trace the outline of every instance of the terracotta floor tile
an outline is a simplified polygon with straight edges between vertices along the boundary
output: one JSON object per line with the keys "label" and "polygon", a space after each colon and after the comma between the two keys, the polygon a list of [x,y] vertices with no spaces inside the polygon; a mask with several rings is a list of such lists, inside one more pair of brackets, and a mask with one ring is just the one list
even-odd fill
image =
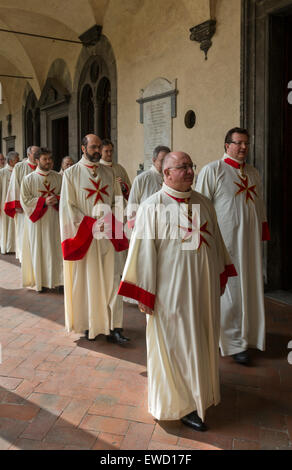
{"label": "terracotta floor tile", "polygon": [[139,423],[131,423],[129,427],[128,431],[121,445],[121,450],[142,450],[148,448],[155,426],[151,424]]}
{"label": "terracotta floor tile", "polygon": [[21,285],[21,274],[19,264],[14,258],[0,255],[0,275],[3,279],[0,315],[0,338],[3,360],[0,371],[0,449],[60,449],[73,450],[93,448],[102,450],[125,449],[181,450],[226,449],[291,449],[292,429],[292,366],[287,362],[289,334],[292,329],[292,307],[266,298],[267,325],[266,352],[251,350],[251,367],[240,367],[230,358],[220,358],[221,401],[218,406],[209,408],[206,413],[207,433],[198,433],[179,422],[158,422],[148,413],[146,353],[145,344],[145,316],[140,314],[136,306],[124,304],[124,332],[132,341],[124,348],[107,343],[105,336],[101,335],[93,342],[87,341],[82,334],[66,333],[64,325],[64,297],[54,292],[38,295],[34,289],[15,289],[15,285]]}
{"label": "terracotta floor tile", "polygon": [[0,419],[4,418],[8,418],[23,421],[30,421],[35,417],[39,410],[40,409],[36,406],[32,405],[20,404],[10,404],[6,403],[4,404],[0,404]]}
{"label": "terracotta floor tile", "polygon": [[101,416],[91,415],[86,415],[79,427],[85,430],[90,430],[103,432],[108,433],[114,433],[118,435],[124,435],[127,433],[130,423],[126,420],[115,418]]}
{"label": "terracotta floor tile", "polygon": [[92,448],[92,450],[116,450],[120,449],[120,446],[124,438],[124,436],[115,434],[105,433],[101,432],[98,436],[98,438],[96,442]]}

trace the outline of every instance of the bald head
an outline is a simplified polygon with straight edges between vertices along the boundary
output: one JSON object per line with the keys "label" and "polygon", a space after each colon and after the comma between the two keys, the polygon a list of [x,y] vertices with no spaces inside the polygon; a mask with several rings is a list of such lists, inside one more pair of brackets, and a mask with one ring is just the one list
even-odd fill
{"label": "bald head", "polygon": [[183,192],[188,191],[191,187],[193,182],[194,176],[193,163],[190,156],[184,152],[169,152],[165,157],[163,162],[163,166],[164,182],[170,187],[178,191]]}
{"label": "bald head", "polygon": [[82,140],[82,151],[86,159],[87,159],[92,162],[96,162],[100,160],[101,156],[101,152],[100,154],[102,142],[100,138],[97,135],[93,134],[87,134]]}

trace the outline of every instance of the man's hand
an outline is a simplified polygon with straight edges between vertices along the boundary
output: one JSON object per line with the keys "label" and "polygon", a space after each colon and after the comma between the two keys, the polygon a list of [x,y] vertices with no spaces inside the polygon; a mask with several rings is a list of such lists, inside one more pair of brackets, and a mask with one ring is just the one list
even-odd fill
{"label": "man's hand", "polygon": [[139,310],[144,313],[151,315],[153,315],[154,311],[149,307],[140,302],[139,301],[138,306]]}
{"label": "man's hand", "polygon": [[58,200],[56,196],[52,195],[47,197],[46,198],[46,205],[48,206],[52,206],[58,203]]}
{"label": "man's hand", "polygon": [[23,213],[24,212],[22,208],[16,208],[15,211],[17,213]]}

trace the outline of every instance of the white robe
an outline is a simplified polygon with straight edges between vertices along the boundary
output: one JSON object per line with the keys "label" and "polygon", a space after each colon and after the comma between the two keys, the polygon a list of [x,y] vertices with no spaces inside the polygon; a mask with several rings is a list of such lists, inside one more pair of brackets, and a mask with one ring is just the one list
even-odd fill
{"label": "white robe", "polygon": [[239,275],[229,282],[224,295],[221,299],[221,331],[220,346],[222,355],[232,355],[251,348],[265,349],[265,320],[262,257],[262,240],[269,239],[268,229],[259,173],[254,167],[248,164],[244,166],[242,175],[237,161],[225,154],[222,160],[213,162],[205,166],[199,174],[195,189],[205,195],[213,202],[224,241],[237,271]]}
{"label": "white robe", "polygon": [[[121,182],[116,182],[116,184],[120,186],[121,191],[123,195],[123,209],[125,215],[127,204],[127,200],[128,200],[131,188],[131,183],[127,173],[124,167],[117,163],[104,161],[102,158],[99,162],[100,164],[113,169],[116,178],[121,178]],[[119,252],[115,251],[115,276],[118,283],[120,282],[125,263],[127,256],[127,250]],[[118,303],[122,302],[122,298],[118,295],[116,300]],[[126,215],[123,220],[126,224]],[[131,299],[123,299],[126,301],[131,301]],[[120,303],[118,308],[121,308]]]}
{"label": "white robe", "polygon": [[0,248],[2,254],[11,253],[15,253],[15,225],[14,220],[5,213],[4,209],[5,201],[10,181],[13,168],[8,165],[0,170]]}
{"label": "white robe", "polygon": [[89,338],[93,339],[100,334],[108,335],[114,328],[122,327],[123,319],[123,305],[117,297],[119,281],[114,265],[114,252],[128,248],[128,241],[124,237],[119,240],[103,238],[98,240],[92,236],[96,220],[100,217],[99,210],[102,204],[114,210],[115,195],[123,196],[115,183],[115,176],[112,169],[98,164],[94,165],[83,156],[79,162],[64,172],[60,202],[60,215],[62,246],[64,259],[65,322],[67,330],[79,333],[89,330]]}
{"label": "white robe", "polygon": [[149,197],[154,194],[161,189],[163,182],[163,175],[158,171],[153,164],[150,169],[136,176],[133,182],[128,201],[128,218],[130,227],[132,228],[134,224],[135,216],[132,211],[132,206],[137,207],[144,201]]}
{"label": "white robe", "polygon": [[46,206],[45,201],[46,197],[54,195],[59,199],[62,181],[62,177],[56,172],[52,170],[46,173],[38,168],[35,172],[23,178],[20,197],[21,203],[26,215],[27,219],[26,223],[27,227],[29,244],[23,252],[22,259],[22,277],[23,287],[35,287],[39,292],[43,287],[52,288],[63,285],[63,263],[60,234],[59,215],[59,209],[58,204],[51,206]]}
{"label": "white robe", "polygon": [[22,252],[23,246],[26,247],[28,242],[27,235],[26,218],[24,213],[20,213],[16,212],[16,209],[22,208],[20,202],[20,193],[21,183],[24,177],[34,171],[37,165],[32,165],[27,159],[23,161],[18,163],[14,167],[11,177],[4,208],[6,214],[12,218],[14,218],[15,224],[16,250],[16,259],[17,257],[21,263],[22,261]]}
{"label": "white robe", "polygon": [[[161,190],[140,205],[130,244],[129,253],[118,294],[133,298],[154,310],[154,314],[147,317],[146,339],[147,343],[148,393],[149,412],[158,420],[177,420],[197,409],[199,416],[204,420],[205,410],[213,404],[218,404],[220,399],[218,363],[220,319],[220,282],[224,286],[229,275],[236,275],[232,266],[218,227],[214,208],[207,198],[193,191],[182,194],[164,185]],[[186,221],[188,205],[172,198],[188,198],[192,204],[200,204],[199,245],[197,249],[183,249],[185,232],[177,238],[168,236],[171,229],[170,221],[163,216],[163,206],[173,212],[178,209],[182,209]],[[166,231],[166,237],[158,237],[161,229]],[[142,237],[146,232],[149,237]]]}

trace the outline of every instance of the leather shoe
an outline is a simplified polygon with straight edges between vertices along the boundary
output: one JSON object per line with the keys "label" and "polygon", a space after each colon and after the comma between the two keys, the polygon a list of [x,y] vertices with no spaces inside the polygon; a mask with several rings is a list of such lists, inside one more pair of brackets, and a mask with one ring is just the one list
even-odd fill
{"label": "leather shoe", "polygon": [[124,336],[123,336],[121,328],[115,328],[114,330],[110,330],[110,335],[107,336],[107,341],[110,342],[118,344],[124,344],[130,341],[130,339]]}
{"label": "leather shoe", "polygon": [[194,429],[194,430],[203,432],[207,430],[207,428],[206,426],[198,415],[196,411],[194,411],[190,413],[182,418],[181,419],[181,420],[183,423],[184,424]]}
{"label": "leather shoe", "polygon": [[96,340],[94,339],[96,338],[89,338],[89,330],[86,330],[85,332],[85,336],[87,340],[92,341]]}
{"label": "leather shoe", "polygon": [[236,354],[232,355],[234,361],[239,364],[246,365],[249,363],[249,355],[247,350],[240,352]]}

